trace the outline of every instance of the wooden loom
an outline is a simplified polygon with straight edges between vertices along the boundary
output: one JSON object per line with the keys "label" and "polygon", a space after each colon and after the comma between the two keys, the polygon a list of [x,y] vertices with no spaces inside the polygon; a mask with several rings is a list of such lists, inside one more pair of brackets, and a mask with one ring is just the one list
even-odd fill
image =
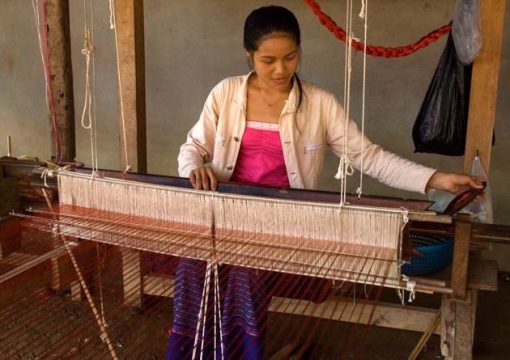
{"label": "wooden loom", "polygon": [[[467,261],[467,256],[461,255],[466,253],[468,241],[465,241],[458,241],[458,245],[456,247],[456,260],[453,267],[454,271],[453,279],[451,285],[439,286],[437,282],[432,281],[433,286],[430,286],[431,282],[426,281],[422,283],[424,289],[429,289],[429,291],[437,291],[441,293],[452,294],[455,296],[451,299],[464,298],[466,288],[473,287],[473,284],[469,285],[466,281]],[[139,32],[138,27],[141,16],[140,9],[136,10],[136,5],[133,7],[126,7],[127,10],[123,11],[119,11],[119,14],[126,15],[128,19],[135,19],[135,21],[128,21],[127,27],[133,26],[124,33],[127,38],[135,39],[135,36],[129,35],[133,32]],[[469,238],[473,231],[472,232],[473,227],[469,223],[465,223],[460,219],[456,222],[454,227],[448,225],[446,229],[433,231],[442,231],[452,233],[457,233],[457,238]],[[140,297],[140,294],[142,287],[146,293],[152,291],[157,292],[157,290],[149,290],[147,286],[148,283],[153,281],[153,279],[146,279],[142,280],[140,276],[141,281],[139,282],[134,281],[135,284],[130,297],[128,291],[128,301],[136,303]],[[481,147],[480,144],[472,144],[468,148],[468,153],[466,157],[466,162],[469,167],[470,161],[470,155],[474,154],[475,149],[480,149],[482,157],[485,157],[484,165],[488,166],[490,155],[490,146],[488,146],[489,151],[484,151],[487,146],[483,146],[483,140]],[[140,95],[137,91],[136,95],[128,91],[123,91],[124,96],[128,99],[127,103],[137,109],[144,106],[139,106],[137,105],[140,100]],[[492,89],[494,84],[493,82],[484,81],[480,75],[478,77],[480,85],[476,85],[476,80],[474,80],[474,88],[478,89],[481,93],[490,94],[494,91],[485,91],[482,87],[491,86]],[[481,97],[477,97],[473,96],[473,99],[480,98],[479,102],[475,100],[473,103],[471,114],[478,112],[484,113],[484,109],[480,110],[483,106],[480,104],[490,104],[490,101],[486,101]],[[139,61],[134,61],[134,54],[132,62],[127,61],[123,64],[121,64],[121,70],[125,73],[131,73],[132,71],[131,67],[134,63],[138,69]],[[132,142],[137,144],[136,149],[131,146],[129,150],[135,153],[135,158],[143,157],[143,144],[139,144],[135,141]],[[492,1],[494,2],[489,2],[491,7],[499,9],[494,11],[494,14],[501,13],[499,5],[501,1]],[[131,88],[136,90],[143,87],[143,84],[139,82],[138,77],[136,76],[131,79],[137,84]],[[134,125],[132,128],[136,129],[144,121],[135,115],[134,115]],[[142,171],[144,170],[144,162],[140,161],[135,167]],[[138,137],[137,131],[136,131],[129,134],[129,138],[134,139]],[[470,123],[471,128],[476,121],[481,121],[482,116],[479,116],[480,119],[471,119]],[[492,133],[489,127],[483,125],[483,129],[488,129],[482,133]],[[486,68],[482,69],[482,65],[480,68],[479,74],[488,73]],[[494,67],[489,65],[491,70],[490,74],[494,75],[494,70],[498,70]],[[481,133],[475,129],[469,133],[478,135]],[[491,26],[497,27],[499,23],[491,21]],[[461,302],[453,301],[460,307],[464,307]],[[466,358],[466,357],[458,355],[459,353],[457,348],[456,356],[460,358]],[[130,114],[140,114],[140,111],[131,111]],[[494,31],[488,30],[492,33],[500,34],[500,31]],[[452,351],[458,347],[455,346],[450,349]],[[489,29],[485,25],[484,23],[484,29]],[[137,44],[133,47],[138,47],[141,45]],[[423,320],[424,324],[429,320]],[[418,282],[418,289],[420,286],[420,282]],[[459,336],[459,332],[457,330],[457,337]],[[486,140],[488,144],[491,140]],[[470,310],[473,305],[469,305]],[[493,41],[497,42],[497,38]],[[463,242],[463,246],[459,244]],[[130,18],[133,14],[136,15]],[[490,13],[486,11],[485,14]],[[128,80],[124,83],[127,84]],[[448,298],[450,295],[446,295]]]}
{"label": "wooden loom", "polygon": [[[426,332],[425,339],[433,333],[442,335],[444,356],[455,358],[464,357],[468,353],[463,345],[459,345],[460,341],[472,340],[473,312],[476,308],[477,289],[496,290],[496,266],[489,262],[478,262],[471,264],[474,278],[468,281],[467,264],[470,238],[477,232],[480,239],[486,231],[475,230],[473,235],[470,222],[460,218],[455,220],[448,216],[439,216],[431,212],[424,211],[431,203],[424,201],[399,200],[384,198],[364,198],[361,205],[395,206],[399,208],[403,206],[414,209],[409,212],[410,221],[405,231],[438,232],[444,234],[455,234],[456,240],[454,262],[450,281],[443,279],[410,279],[416,283],[415,289],[420,292],[443,294],[443,306],[440,312],[428,309],[408,307],[399,307],[389,304],[378,304],[374,311],[371,307],[362,308],[352,304],[352,299],[348,299],[343,308],[338,305],[338,299],[332,298],[321,304],[314,306],[306,305],[306,302],[282,298],[274,298],[270,308],[272,311],[364,323],[379,323],[383,326]],[[152,241],[161,235],[161,219],[157,230],[149,233],[137,234],[131,216],[128,221],[131,232],[121,228],[117,225],[106,229],[107,221],[93,220],[99,216],[126,223],[126,216],[122,219],[97,210],[74,209],[69,212],[69,206],[61,206],[60,219],[54,223],[59,224],[61,233],[87,239],[111,243],[136,249],[202,258],[209,258],[211,251],[203,243],[190,247],[174,246],[190,239],[189,235],[171,237],[170,241]],[[295,190],[280,191],[275,189],[220,184],[220,191],[233,190],[238,193],[254,193],[260,197],[261,195],[298,200],[300,201],[314,199],[324,203],[338,202],[338,194]],[[125,175],[115,172],[104,172],[102,176],[129,182],[140,182],[178,186],[189,186],[186,179],[159,177],[129,174]],[[141,291],[148,294],[170,296],[173,292],[171,279],[147,274],[141,280]],[[324,272],[325,266],[312,266],[303,271],[303,265],[299,271],[291,261],[280,258],[271,264],[279,263],[283,266],[280,270],[341,280],[346,280],[345,272]],[[349,280],[362,283],[377,284],[376,278],[369,278],[366,273],[364,278],[359,275]],[[389,278],[381,284],[392,287],[405,286],[398,278]],[[48,229],[48,219],[31,218],[37,226]],[[245,263],[244,265],[257,267],[256,265],[264,256],[255,256],[256,263]],[[224,256],[219,260],[237,264],[231,256]],[[467,294],[469,300],[459,302],[453,299],[463,298],[463,294]],[[243,247],[237,248],[229,254],[243,252]],[[485,279],[476,279],[481,273],[486,274]],[[402,316],[406,316],[407,320],[402,323]],[[200,231],[203,239],[206,232]],[[48,211],[34,211],[40,214]],[[358,201],[354,196],[350,201]],[[383,320],[392,314],[389,320]],[[154,230],[154,223],[149,226]],[[172,231],[177,234],[176,227]],[[442,325],[438,325],[440,317]],[[142,222],[148,219],[138,219]]]}

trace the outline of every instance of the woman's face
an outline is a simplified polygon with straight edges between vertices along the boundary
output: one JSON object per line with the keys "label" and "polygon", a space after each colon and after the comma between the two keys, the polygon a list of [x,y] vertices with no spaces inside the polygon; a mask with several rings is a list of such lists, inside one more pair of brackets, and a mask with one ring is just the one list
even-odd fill
{"label": "woman's face", "polygon": [[285,33],[273,33],[263,40],[259,45],[258,49],[251,54],[254,69],[258,78],[259,86],[263,86],[275,90],[289,90],[291,86],[293,78],[298,66],[300,58],[300,49],[293,37]]}

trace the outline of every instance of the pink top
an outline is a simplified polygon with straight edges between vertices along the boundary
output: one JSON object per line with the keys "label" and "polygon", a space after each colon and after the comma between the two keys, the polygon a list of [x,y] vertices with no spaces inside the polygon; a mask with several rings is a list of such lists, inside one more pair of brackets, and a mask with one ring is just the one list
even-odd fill
{"label": "pink top", "polygon": [[236,164],[231,180],[238,182],[284,188],[288,188],[289,184],[279,132],[278,124],[264,123],[252,121],[247,121],[246,128],[242,138],[241,145]]}

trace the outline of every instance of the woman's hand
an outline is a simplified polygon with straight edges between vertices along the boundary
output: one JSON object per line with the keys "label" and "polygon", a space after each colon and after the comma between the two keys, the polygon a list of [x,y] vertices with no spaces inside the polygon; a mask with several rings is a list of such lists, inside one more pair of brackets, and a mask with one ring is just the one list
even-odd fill
{"label": "woman's hand", "polygon": [[199,190],[206,190],[206,191],[210,190],[215,191],[217,187],[217,180],[215,175],[210,167],[201,167],[193,170],[190,174],[189,178],[191,182],[194,189]]}
{"label": "woman's hand", "polygon": [[484,187],[481,179],[477,177],[465,174],[453,173],[447,173],[439,171],[436,171],[429,180],[427,184],[427,189],[433,188],[437,190],[447,191],[455,194],[459,194],[463,192],[472,188],[480,189]]}

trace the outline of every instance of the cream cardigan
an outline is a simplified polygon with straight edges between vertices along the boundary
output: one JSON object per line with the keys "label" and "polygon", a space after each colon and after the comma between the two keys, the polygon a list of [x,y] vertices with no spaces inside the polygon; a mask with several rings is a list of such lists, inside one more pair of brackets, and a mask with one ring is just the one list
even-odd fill
{"label": "cream cardigan", "polygon": [[[334,95],[302,80],[303,98],[299,111],[295,111],[299,94],[297,85],[295,80],[293,86],[279,119],[279,125],[285,163],[291,188],[317,189],[323,166],[326,144],[339,158],[344,152],[344,139],[347,138],[347,155],[351,163],[356,169],[360,168],[362,152],[364,156],[363,165],[363,172],[390,186],[400,189],[424,193],[428,181],[435,170],[409,161],[383,149],[362,135],[353,121],[345,121],[345,114]],[[180,176],[188,177],[191,171],[206,164],[211,167],[219,180],[229,180],[234,169],[246,123],[246,99],[248,75],[226,78],[214,87],[208,97],[198,121],[189,132],[186,143],[181,146],[178,158]]]}

